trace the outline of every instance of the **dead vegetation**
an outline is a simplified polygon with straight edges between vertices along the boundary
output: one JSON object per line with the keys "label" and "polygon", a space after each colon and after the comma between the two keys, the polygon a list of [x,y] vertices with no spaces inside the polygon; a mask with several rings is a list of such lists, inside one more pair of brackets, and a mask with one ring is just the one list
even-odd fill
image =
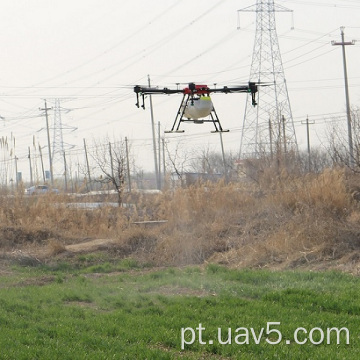
{"label": "dead vegetation", "polygon": [[[172,266],[215,262],[234,267],[258,267],[281,268],[307,267],[318,269],[331,267],[356,272],[360,263],[360,206],[356,198],[358,175],[349,175],[343,170],[327,170],[317,174],[295,175],[284,171],[275,174],[263,173],[262,181],[256,184],[244,182],[230,184],[218,183],[208,183],[149,196],[141,195],[126,200],[131,206],[122,208],[106,207],[94,210],[74,209],[66,206],[67,198],[45,196],[31,199],[19,195],[14,198],[2,197],[0,204],[0,250],[4,255],[21,251],[31,254],[42,261],[59,256],[71,256],[83,252],[106,251],[116,258],[132,257],[139,261],[159,266]],[[133,223],[147,220],[168,220],[150,227]]]}

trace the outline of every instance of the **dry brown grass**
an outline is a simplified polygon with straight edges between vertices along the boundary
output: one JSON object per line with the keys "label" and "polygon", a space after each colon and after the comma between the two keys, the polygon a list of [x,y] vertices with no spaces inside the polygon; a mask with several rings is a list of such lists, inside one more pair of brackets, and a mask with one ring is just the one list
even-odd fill
{"label": "dry brown grass", "polygon": [[[111,251],[119,257],[131,256],[154,265],[173,265],[196,264],[212,261],[239,267],[282,267],[311,266],[315,264],[338,264],[345,261],[360,259],[360,236],[360,207],[352,197],[347,174],[341,170],[327,170],[322,173],[296,176],[283,171],[279,173],[265,172],[259,189],[248,183],[227,184],[221,183],[209,183],[150,196],[140,195],[127,200],[134,205],[129,208],[117,208],[109,207],[93,210],[80,210],[66,207],[67,199],[59,196],[30,198],[19,196],[12,198],[4,197],[0,199],[0,250],[7,251],[22,248],[47,248],[47,256],[56,256],[64,252],[68,244],[80,243],[88,239],[111,239]],[[161,220],[167,219],[167,223],[153,226],[135,225],[134,221]],[[357,183],[353,176],[350,182]]]}
{"label": "dry brown grass", "polygon": [[328,170],[320,174],[297,177],[292,177],[283,173],[275,185],[270,183],[270,189],[256,207],[256,214],[252,219],[248,219],[244,228],[247,235],[243,237],[243,245],[224,256],[214,256],[217,260],[240,266],[277,266],[290,267],[302,265],[309,265],[321,262],[340,262],[345,255],[352,251],[360,249],[358,204],[352,200],[346,185],[346,177],[343,171]]}
{"label": "dry brown grass", "polygon": [[164,214],[168,214],[169,224],[162,232],[157,251],[159,263],[179,264],[190,263],[200,263],[206,261],[216,261],[235,266],[282,266],[287,267],[339,260],[350,251],[360,249],[359,236],[359,222],[360,216],[357,203],[352,200],[347,185],[346,174],[340,170],[327,170],[322,173],[303,176],[295,176],[282,172],[267,184],[262,184],[261,194],[252,188],[239,189],[237,185],[212,184],[186,189],[179,189],[165,201]]}

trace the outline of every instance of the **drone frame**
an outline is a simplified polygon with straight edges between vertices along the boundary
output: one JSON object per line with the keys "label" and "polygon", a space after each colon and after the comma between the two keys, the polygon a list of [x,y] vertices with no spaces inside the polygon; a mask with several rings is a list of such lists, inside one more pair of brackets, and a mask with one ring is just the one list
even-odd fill
{"label": "drone frame", "polygon": [[[236,93],[240,92],[245,93],[251,93],[253,106],[257,106],[256,98],[257,88],[257,84],[253,82],[249,82],[248,85],[233,87],[224,86],[223,88],[210,88],[206,85],[196,85],[190,82],[188,87],[184,89],[173,89],[165,88],[161,89],[144,87],[137,85],[133,88],[137,98],[136,107],[142,107],[145,111],[145,95],[160,94],[171,94],[182,93],[183,97],[171,130],[165,131],[165,133],[171,133],[175,132],[183,134],[184,130],[180,130],[180,126],[182,122],[191,122],[201,124],[205,122],[209,122],[213,123],[215,130],[211,132],[227,132],[230,130],[224,130],[221,125],[219,118],[213,105],[209,115],[210,119],[199,118],[201,119],[195,119],[184,117],[187,106],[189,102],[194,101],[194,95],[205,95],[209,96],[212,93]],[[140,106],[139,96],[142,98],[142,104]]]}

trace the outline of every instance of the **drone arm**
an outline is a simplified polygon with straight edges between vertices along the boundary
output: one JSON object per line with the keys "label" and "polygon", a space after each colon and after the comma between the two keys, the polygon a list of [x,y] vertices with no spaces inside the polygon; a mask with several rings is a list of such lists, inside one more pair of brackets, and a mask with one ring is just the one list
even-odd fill
{"label": "drone arm", "polygon": [[225,86],[220,90],[224,93],[238,93],[249,92],[249,86],[246,86],[230,87]]}
{"label": "drone arm", "polygon": [[253,82],[248,82],[250,83],[246,86],[230,87],[225,86],[222,88],[214,89],[210,89],[209,88],[210,92],[214,92],[231,93],[242,93],[246,92],[247,93],[251,93],[252,103],[253,107],[257,105],[256,96],[256,94],[258,90],[257,88],[257,84]]}
{"label": "drone arm", "polygon": [[161,89],[157,88],[143,87],[138,85],[134,87],[134,91],[137,95],[138,94],[140,93],[145,95],[160,94],[168,94],[183,93],[183,90],[177,89],[173,89],[165,88]]}
{"label": "drone arm", "polygon": [[142,103],[141,107],[145,110],[145,95],[162,94],[168,94],[183,93],[183,90],[175,89],[171,89],[165,88],[161,89],[155,88],[144,87],[137,85],[134,88],[134,92],[136,93],[136,97],[137,101],[135,105],[139,108],[140,106],[139,100],[139,96],[143,97],[142,98]]}
{"label": "drone arm", "polygon": [[161,89],[155,88],[141,88],[141,93],[144,94],[148,95],[159,94],[168,94],[181,93],[182,91],[177,90],[173,90],[166,88]]}
{"label": "drone arm", "polygon": [[251,82],[250,81],[248,85],[239,86],[235,87],[231,87],[225,86],[222,88],[209,89],[209,92],[216,92],[227,93],[241,93],[245,92],[250,93],[256,93],[257,91],[257,86],[255,83]]}

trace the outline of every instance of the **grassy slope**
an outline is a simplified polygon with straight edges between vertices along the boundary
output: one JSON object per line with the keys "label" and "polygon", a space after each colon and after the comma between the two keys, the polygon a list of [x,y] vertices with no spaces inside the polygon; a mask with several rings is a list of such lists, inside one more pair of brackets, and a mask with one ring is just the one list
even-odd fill
{"label": "grassy slope", "polygon": [[[54,268],[15,268],[12,274],[4,275],[0,295],[0,329],[0,359],[184,359],[224,359],[228,358],[245,359],[358,359],[360,355],[359,326],[360,307],[359,278],[335,272],[318,273],[308,272],[273,272],[262,270],[232,270],[210,264],[205,268],[196,267],[159,269],[137,269],[134,262],[124,261],[119,263],[96,268],[92,266],[75,269],[71,266]],[[180,332],[182,327],[196,327],[201,323],[206,329],[202,340],[213,339],[218,327],[222,327],[224,337],[228,328],[251,327],[258,333],[270,321],[282,322],[278,328],[286,339],[291,339],[293,331],[300,326],[309,329],[316,327],[348,327],[350,334],[350,344],[346,346],[344,337],[341,345],[332,344],[312,345],[286,345],[284,341],[277,345],[267,344],[264,336],[259,346],[250,340],[250,345],[220,345],[216,342],[212,345],[200,345],[196,343],[180,351]],[[94,272],[102,270],[106,273]]]}

